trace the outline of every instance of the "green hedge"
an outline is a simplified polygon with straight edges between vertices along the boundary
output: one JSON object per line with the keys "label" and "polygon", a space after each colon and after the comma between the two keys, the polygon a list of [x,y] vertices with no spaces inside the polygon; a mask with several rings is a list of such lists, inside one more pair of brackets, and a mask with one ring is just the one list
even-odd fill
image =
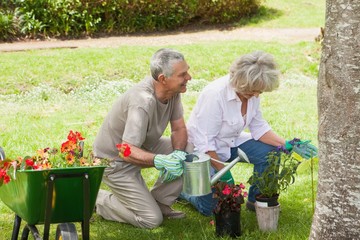
{"label": "green hedge", "polygon": [[225,0],[227,1],[221,0],[198,0],[198,4],[197,13],[201,20],[206,23],[225,23],[241,19],[239,18],[248,17],[256,13],[261,3],[261,0]]}
{"label": "green hedge", "polygon": [[48,36],[53,37],[77,37],[90,36],[102,34],[117,34],[139,32],[149,32],[175,29],[181,26],[185,26],[190,22],[198,21],[204,24],[211,23],[226,23],[238,20],[241,18],[250,16],[256,12],[260,6],[261,0],[4,0],[0,2],[0,40],[11,40],[17,37],[27,37],[31,38]]}

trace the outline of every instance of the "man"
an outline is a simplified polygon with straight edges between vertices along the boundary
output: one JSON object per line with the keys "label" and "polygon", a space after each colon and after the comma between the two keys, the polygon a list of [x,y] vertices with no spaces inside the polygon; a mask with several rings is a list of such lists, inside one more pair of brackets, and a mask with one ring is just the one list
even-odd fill
{"label": "man", "polygon": [[[112,191],[100,190],[96,202],[97,214],[108,220],[129,223],[138,227],[151,229],[160,225],[164,218],[184,218],[185,214],[170,208],[180,194],[182,187],[182,180],[181,175],[183,171],[181,162],[185,159],[185,149],[187,142],[187,132],[184,120],[180,94],[186,92],[187,82],[192,79],[188,72],[189,67],[182,54],[172,49],[160,49],[152,56],[150,64],[151,76],[136,85],[120,96],[106,117],[96,137],[93,148],[96,157],[105,158],[113,160],[109,167],[105,169],[103,181]],[[160,176],[150,192],[141,174],[141,168],[154,167],[160,171]],[[115,145],[130,146],[130,155],[119,152]],[[171,137],[161,137],[170,121]]]}

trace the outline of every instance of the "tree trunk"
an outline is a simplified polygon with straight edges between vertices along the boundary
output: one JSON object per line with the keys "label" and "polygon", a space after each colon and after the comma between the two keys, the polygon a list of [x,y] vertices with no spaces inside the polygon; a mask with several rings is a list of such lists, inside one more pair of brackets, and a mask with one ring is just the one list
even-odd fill
{"label": "tree trunk", "polygon": [[327,239],[360,239],[360,124],[360,0],[327,0],[326,9],[326,22],[319,76],[318,91],[319,129],[318,135],[319,139],[319,155],[320,159],[318,191],[315,214],[313,220],[310,238],[318,240]]}

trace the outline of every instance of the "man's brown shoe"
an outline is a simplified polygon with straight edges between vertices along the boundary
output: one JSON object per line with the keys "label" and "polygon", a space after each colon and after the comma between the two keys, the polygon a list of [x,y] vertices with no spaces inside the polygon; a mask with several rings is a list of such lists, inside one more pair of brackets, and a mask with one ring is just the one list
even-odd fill
{"label": "man's brown shoe", "polygon": [[158,204],[162,213],[164,218],[171,219],[178,219],[185,218],[186,216],[186,214],[180,211],[173,210],[170,206],[165,205],[158,202]]}

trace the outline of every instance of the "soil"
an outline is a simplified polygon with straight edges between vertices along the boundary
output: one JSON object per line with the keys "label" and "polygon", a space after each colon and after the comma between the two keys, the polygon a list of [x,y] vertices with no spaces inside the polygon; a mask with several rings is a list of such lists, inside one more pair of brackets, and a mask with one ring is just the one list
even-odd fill
{"label": "soil", "polygon": [[0,43],[0,52],[22,51],[38,49],[63,48],[78,48],[95,47],[102,48],[117,47],[125,45],[131,46],[138,45],[158,46],[169,45],[179,45],[206,42],[232,40],[249,40],[269,42],[274,41],[288,43],[294,43],[304,41],[314,41],[319,36],[321,32],[320,28],[283,28],[279,29],[273,28],[243,28],[196,29],[175,31],[171,32],[151,34],[144,34],[109,37],[91,38],[75,40],[61,40],[57,39],[37,40],[26,40],[9,43]]}

